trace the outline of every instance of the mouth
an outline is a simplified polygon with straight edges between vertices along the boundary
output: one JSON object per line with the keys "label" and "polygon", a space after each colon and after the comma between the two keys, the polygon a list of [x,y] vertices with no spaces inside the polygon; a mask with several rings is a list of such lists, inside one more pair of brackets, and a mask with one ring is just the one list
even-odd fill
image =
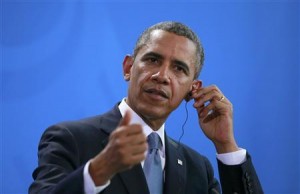
{"label": "mouth", "polygon": [[152,88],[148,88],[150,89],[146,89],[145,92],[149,94],[161,97],[165,99],[168,99],[169,98],[166,92],[163,90]]}

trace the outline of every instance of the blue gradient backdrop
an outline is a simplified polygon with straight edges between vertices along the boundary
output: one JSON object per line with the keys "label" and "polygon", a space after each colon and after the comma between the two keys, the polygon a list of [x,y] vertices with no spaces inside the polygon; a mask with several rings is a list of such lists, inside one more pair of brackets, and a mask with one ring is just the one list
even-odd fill
{"label": "blue gradient backdrop", "polygon": [[[77,119],[105,112],[126,95],[127,85],[122,76],[122,62],[125,55],[132,52],[137,36],[148,26],[163,20],[174,20],[184,22],[196,31],[204,44],[206,55],[205,66],[200,77],[206,85],[217,84],[234,105],[235,132],[239,145],[250,152],[266,193],[293,194],[300,193],[300,186],[299,106],[299,34],[300,26],[299,1],[248,0],[244,1],[149,1],[145,2],[135,1],[123,2],[119,1],[23,0],[4,0],[1,5],[1,157],[1,193],[10,194],[27,193],[27,189],[32,180],[31,173],[37,165],[37,148],[40,136],[47,126],[60,121]],[[204,136],[198,127],[195,113],[190,102],[188,108],[189,116],[182,141],[207,156],[213,164],[217,172],[214,146]],[[180,137],[182,125],[186,117],[183,104],[171,116],[167,123],[167,133],[176,139]]]}

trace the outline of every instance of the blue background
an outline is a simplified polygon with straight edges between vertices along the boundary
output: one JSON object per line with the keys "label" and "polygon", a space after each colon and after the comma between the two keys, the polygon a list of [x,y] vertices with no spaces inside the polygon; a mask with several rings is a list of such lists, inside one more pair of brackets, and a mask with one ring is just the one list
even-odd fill
{"label": "blue background", "polygon": [[[266,193],[294,194],[300,192],[300,157],[299,134],[300,125],[299,66],[299,34],[300,26],[299,1],[249,1],[183,1],[126,1],[83,1],[59,0],[55,1],[29,0],[4,0],[1,6],[1,128],[1,193],[27,193],[27,189],[32,180],[31,173],[37,165],[37,148],[40,136],[47,126],[61,121],[77,119],[105,112],[126,95],[127,83],[123,80],[122,69],[122,62],[125,55],[132,52],[137,37],[147,27],[162,20],[176,20],[187,24],[198,34],[204,45],[206,54],[205,66],[200,76],[205,85],[217,84],[234,105],[235,134],[239,145],[247,149],[251,154],[262,184]],[[185,132],[182,141],[208,157],[217,171],[214,146],[206,139],[198,127],[195,113],[190,102],[188,108],[188,121],[184,128]],[[171,116],[167,123],[167,133],[178,140],[186,115],[183,103]]]}

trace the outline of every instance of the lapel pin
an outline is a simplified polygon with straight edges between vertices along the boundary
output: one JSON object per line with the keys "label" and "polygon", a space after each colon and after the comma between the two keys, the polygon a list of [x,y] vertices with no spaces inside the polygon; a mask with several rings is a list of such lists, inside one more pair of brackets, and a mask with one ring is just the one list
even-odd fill
{"label": "lapel pin", "polygon": [[178,161],[177,161],[179,165],[183,165],[183,164],[182,160],[178,159]]}

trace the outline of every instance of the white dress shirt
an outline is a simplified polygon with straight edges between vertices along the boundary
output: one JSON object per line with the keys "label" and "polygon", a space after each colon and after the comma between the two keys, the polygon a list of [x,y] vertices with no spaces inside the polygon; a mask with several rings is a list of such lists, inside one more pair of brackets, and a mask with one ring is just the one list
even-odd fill
{"label": "white dress shirt", "polygon": [[[130,124],[140,124],[142,127],[145,135],[148,136],[150,133],[155,132],[160,136],[162,143],[162,147],[160,151],[159,149],[159,153],[161,158],[162,165],[162,169],[164,170],[165,164],[165,132],[164,134],[165,129],[164,124],[156,131],[154,131],[143,121],[141,117],[130,108],[125,101],[125,97],[118,107],[121,113],[122,117],[124,117],[126,111],[129,111],[131,115],[131,119]],[[84,181],[84,190],[85,194],[96,194],[104,190],[110,184],[110,180],[104,185],[100,186],[96,186],[93,181],[89,173],[89,169],[90,161],[88,161],[85,166],[84,169],[83,173]],[[242,163],[247,160],[246,159],[246,150],[244,149],[239,149],[238,151],[229,153],[221,154],[217,154],[217,158],[223,163],[227,165],[237,165]],[[141,162],[142,168],[144,164],[144,161]],[[145,155],[147,154],[146,152]]]}

